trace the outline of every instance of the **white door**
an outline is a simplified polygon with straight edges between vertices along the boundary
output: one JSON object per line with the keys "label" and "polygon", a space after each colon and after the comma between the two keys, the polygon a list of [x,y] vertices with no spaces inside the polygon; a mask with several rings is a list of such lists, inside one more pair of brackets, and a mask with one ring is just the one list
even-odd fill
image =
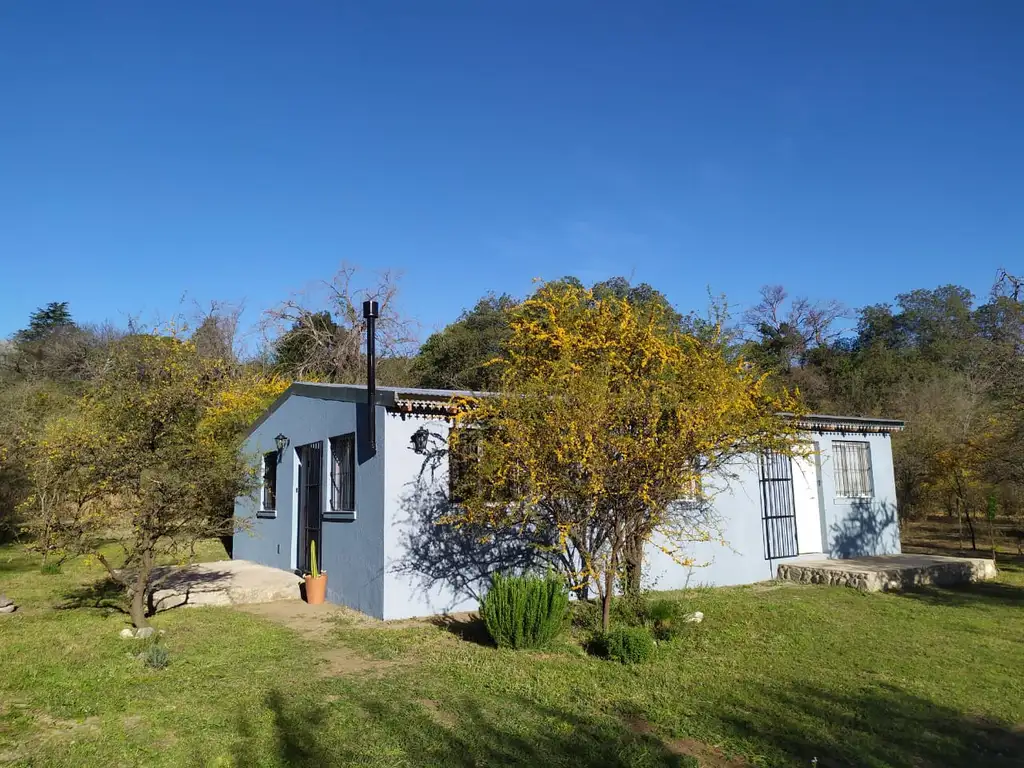
{"label": "white door", "polygon": [[792,460],[794,493],[794,506],[796,522],[798,549],[799,554],[823,552],[823,540],[818,492],[817,464],[815,455],[805,456],[794,456]]}

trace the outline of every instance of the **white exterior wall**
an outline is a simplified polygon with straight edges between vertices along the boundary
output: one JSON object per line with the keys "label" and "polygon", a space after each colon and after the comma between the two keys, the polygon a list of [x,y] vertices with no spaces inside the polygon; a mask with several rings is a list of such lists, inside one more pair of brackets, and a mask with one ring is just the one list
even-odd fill
{"label": "white exterior wall", "polygon": [[[447,455],[436,453],[439,448],[446,448],[449,426],[445,420],[389,413],[385,417],[384,462],[384,540],[385,552],[384,619],[396,619],[475,610],[478,606],[477,598],[450,582],[446,583],[429,574],[409,572],[413,563],[423,561],[424,555],[442,547],[433,537],[442,537],[446,528],[432,522],[447,509],[448,469]],[[412,434],[424,426],[432,435],[430,446],[435,452],[426,456],[418,454],[413,450]]]}

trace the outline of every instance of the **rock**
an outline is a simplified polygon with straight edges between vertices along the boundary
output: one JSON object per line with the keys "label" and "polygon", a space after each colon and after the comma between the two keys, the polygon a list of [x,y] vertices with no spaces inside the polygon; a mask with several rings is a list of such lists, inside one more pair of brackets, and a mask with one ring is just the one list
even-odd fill
{"label": "rock", "polygon": [[151,637],[156,634],[156,630],[152,627],[144,627],[136,630],[135,633],[135,638],[140,639],[145,639]]}
{"label": "rock", "polygon": [[16,609],[16,606],[13,604],[11,604],[0,608],[0,615],[13,613]]}
{"label": "rock", "polygon": [[694,623],[699,623],[703,621],[704,615],[702,612],[698,611],[687,615],[684,620],[685,622]]}
{"label": "rock", "polygon": [[119,634],[122,639],[133,639],[135,636],[135,630],[131,628],[123,628]]}
{"label": "rock", "polygon": [[14,605],[14,601],[6,596],[5,594],[0,593],[0,608],[8,607]]}

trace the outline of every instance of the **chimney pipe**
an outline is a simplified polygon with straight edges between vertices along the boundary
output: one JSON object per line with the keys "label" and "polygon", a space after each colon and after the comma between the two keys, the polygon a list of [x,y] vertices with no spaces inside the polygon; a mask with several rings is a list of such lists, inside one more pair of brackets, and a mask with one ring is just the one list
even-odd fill
{"label": "chimney pipe", "polygon": [[376,423],[375,412],[376,390],[376,367],[375,330],[376,320],[379,316],[379,306],[377,301],[367,299],[363,304],[363,316],[366,322],[367,378],[367,433],[371,455],[376,455]]}

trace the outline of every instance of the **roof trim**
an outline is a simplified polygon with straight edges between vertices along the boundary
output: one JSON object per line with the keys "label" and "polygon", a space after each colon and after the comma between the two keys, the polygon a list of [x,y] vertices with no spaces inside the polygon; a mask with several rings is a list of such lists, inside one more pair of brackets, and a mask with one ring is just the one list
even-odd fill
{"label": "roof trim", "polygon": [[901,420],[866,417],[819,414],[809,414],[798,416],[791,413],[783,413],[782,416],[795,419],[798,427],[812,431],[827,432],[853,432],[890,433],[898,432],[904,429],[905,423]]}
{"label": "roof trim", "polygon": [[[377,387],[375,404],[402,414],[413,414],[446,417],[452,417],[454,410],[449,401],[454,397],[483,397],[494,393],[479,391],[416,388],[405,387]],[[902,420],[823,414],[808,414],[800,416],[790,413],[781,413],[780,416],[796,419],[798,428],[821,432],[853,432],[892,433],[902,431],[905,425]],[[304,382],[293,382],[267,409],[253,424],[245,435],[247,439],[287,400],[294,395],[318,399],[362,403],[366,400],[366,385]]]}

